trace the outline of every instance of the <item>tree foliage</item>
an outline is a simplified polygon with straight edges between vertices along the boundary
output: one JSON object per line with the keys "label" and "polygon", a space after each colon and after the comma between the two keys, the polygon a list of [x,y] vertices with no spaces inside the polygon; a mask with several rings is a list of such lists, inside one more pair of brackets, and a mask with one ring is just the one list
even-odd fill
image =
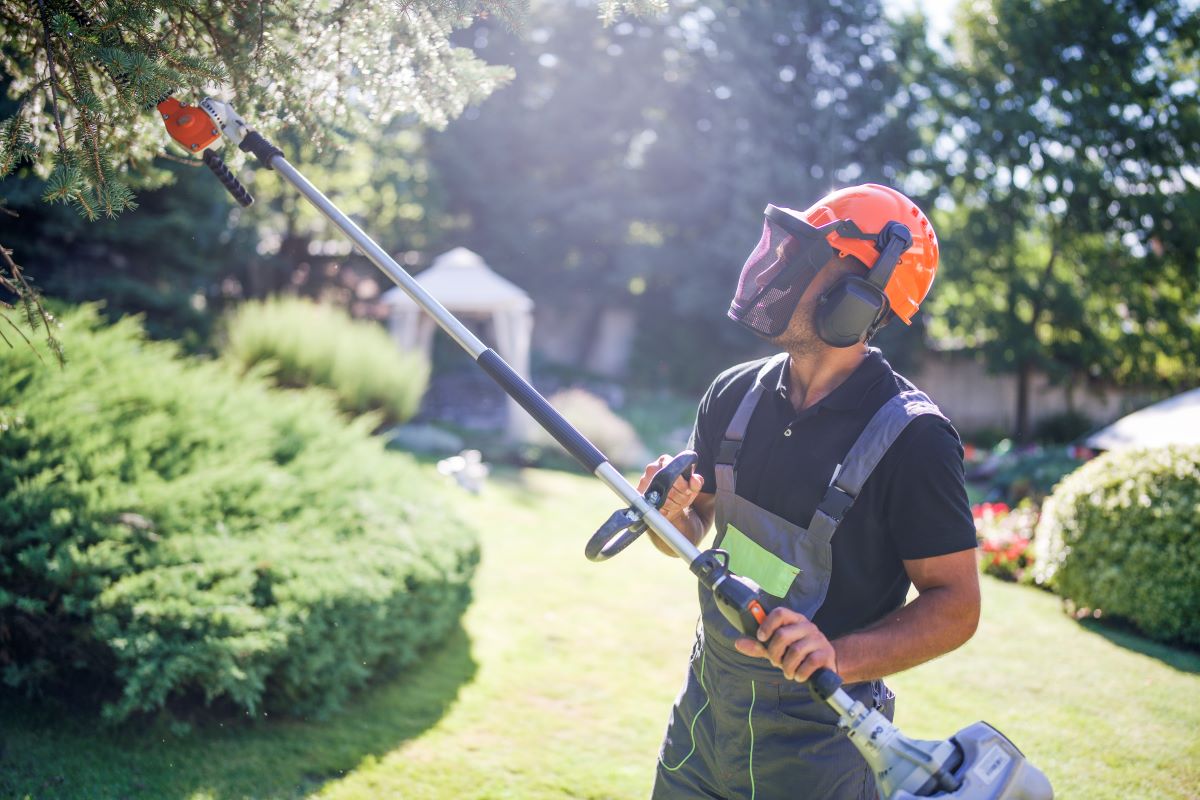
{"label": "tree foliage", "polygon": [[949,60],[926,48],[917,56],[914,93],[927,146],[914,154],[914,166],[940,191],[944,270],[931,307],[935,335],[980,352],[993,369],[1018,373],[1017,435],[1029,435],[1028,378],[1035,367],[1060,378],[1085,377],[1130,383],[1171,385],[1194,381],[1200,369],[1200,324],[1195,299],[1200,283],[1200,233],[1188,221],[1200,212],[1200,105],[1197,99],[1200,17],[1175,0],[979,0],[965,5]]}
{"label": "tree foliage", "polygon": [[[232,97],[244,116],[267,133],[304,143],[311,163],[328,161],[348,140],[379,146],[396,123],[440,127],[507,80],[512,71],[477,59],[469,49],[452,46],[449,33],[481,16],[518,28],[528,10],[527,0],[339,0],[333,3],[166,0],[114,0],[86,4],[73,0],[35,0],[0,5],[0,59],[10,109],[0,109],[0,179],[19,170],[23,181],[32,175],[41,180],[40,198],[73,206],[88,219],[111,217],[136,206],[133,191],[161,185],[174,176],[162,163],[174,157],[152,106],[171,92],[192,103],[209,93]],[[643,13],[662,9],[663,0],[602,0],[598,13],[609,21],[624,11]],[[3,288],[37,309],[37,299],[19,274],[2,265]],[[263,284],[261,264],[249,282]],[[297,249],[312,241],[301,237]]]}
{"label": "tree foliage", "polygon": [[[448,43],[449,32],[482,12],[515,19],[521,3],[492,0],[397,4],[383,0],[321,4],[129,0],[86,5],[73,0],[40,0],[0,5],[0,48],[8,95],[15,108],[0,128],[0,179],[28,163],[43,181],[42,200],[70,205],[88,220],[115,216],[136,206],[133,187],[160,185],[172,175],[160,163],[168,144],[152,106],[174,92],[193,102],[215,90],[235,96],[240,111],[265,130],[298,129],[310,140],[327,141],[332,130],[349,134],[403,115],[431,125],[443,125],[469,102],[484,97],[509,76],[506,67],[488,65]],[[0,271],[8,289],[28,306],[38,300],[10,267]]]}
{"label": "tree foliage", "polygon": [[42,155],[39,164],[48,175],[45,198],[74,203],[86,217],[111,216],[132,206],[128,182],[117,177],[118,170],[136,176],[155,176],[155,159],[167,143],[152,106],[174,92],[193,103],[215,89],[234,98],[241,114],[270,133],[291,126],[321,141],[332,128],[354,131],[406,115],[440,126],[508,79],[508,69],[483,63],[468,50],[449,46],[448,33],[483,11],[512,18],[519,4],[497,0],[397,4],[384,0],[350,3],[201,3],[188,0],[136,0],[85,5],[71,0],[40,0],[30,3],[4,5],[0,19],[10,96],[17,104],[18,132]]}
{"label": "tree foliage", "polygon": [[504,52],[517,71],[515,81],[433,140],[434,159],[453,212],[463,218],[459,241],[482,252],[491,264],[529,289],[538,302],[587,309],[597,323],[605,308],[630,307],[638,311],[640,368],[657,378],[692,385],[709,377],[721,362],[757,347],[757,341],[722,321],[737,270],[760,233],[762,208],[769,202],[805,208],[836,184],[869,180],[895,182],[912,135],[891,100],[900,89],[897,44],[878,1],[856,0],[842,3],[699,3],[674,5],[667,15],[601,30],[586,24],[585,12],[569,3],[548,8],[521,39],[485,20],[459,35],[482,56]]}

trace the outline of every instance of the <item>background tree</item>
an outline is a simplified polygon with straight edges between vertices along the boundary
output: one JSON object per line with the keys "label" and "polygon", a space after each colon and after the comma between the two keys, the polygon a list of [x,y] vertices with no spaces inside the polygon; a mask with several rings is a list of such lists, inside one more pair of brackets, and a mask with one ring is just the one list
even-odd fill
{"label": "background tree", "polygon": [[[834,185],[867,180],[894,182],[913,139],[890,100],[900,89],[896,44],[879,2],[855,0],[841,3],[702,3],[676,6],[664,17],[600,30],[587,24],[585,11],[569,3],[547,8],[527,37],[518,38],[485,19],[458,36],[482,58],[496,52],[517,68],[514,82],[432,141],[434,160],[453,211],[463,218],[456,238],[484,253],[492,265],[525,286],[540,303],[587,310],[595,325],[608,307],[637,310],[636,367],[642,375],[684,386],[701,385],[733,357],[755,351],[757,339],[722,321],[737,270],[757,239],[766,202],[805,207]],[[579,352],[575,362],[586,363],[589,353]],[[598,337],[584,335],[584,350]]]}
{"label": "background tree", "polygon": [[979,0],[964,5],[949,61],[916,43],[913,95],[927,142],[912,154],[915,166],[941,193],[944,272],[930,314],[937,336],[981,353],[992,370],[1016,373],[1018,381],[1014,433],[1022,440],[1030,435],[1029,392],[1035,368],[1061,379],[1087,377],[1132,384],[1194,384],[1200,367],[1200,318],[1198,305],[1200,234],[1191,222],[1200,208],[1200,104],[1197,100],[1200,17],[1175,0]]}

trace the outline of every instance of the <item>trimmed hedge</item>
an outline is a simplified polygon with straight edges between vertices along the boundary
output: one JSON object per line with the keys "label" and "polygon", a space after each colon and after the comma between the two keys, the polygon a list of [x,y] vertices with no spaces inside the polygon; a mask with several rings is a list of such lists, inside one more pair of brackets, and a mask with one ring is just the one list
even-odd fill
{"label": "trimmed hedge", "polygon": [[1035,581],[1046,584],[1077,608],[1096,610],[1132,623],[1148,636],[1164,641],[1200,645],[1200,447],[1174,448],[1110,452],[1090,462],[1062,481],[1044,506],[1036,537]]}
{"label": "trimmed hedge", "polygon": [[474,532],[450,512],[452,503],[436,474],[370,437],[372,414],[347,423],[324,393],[273,391],[260,376],[239,377],[223,362],[184,360],[172,344],[149,342],[130,318],[105,328],[91,307],[64,315],[70,362],[65,370],[42,364],[25,347],[0,348],[0,601],[0,674],[7,684],[33,692],[82,687],[103,703],[109,720],[201,700],[254,713],[267,710],[301,713],[329,711],[374,675],[408,664],[422,646],[441,639],[464,611],[479,551]]}
{"label": "trimmed hedge", "polygon": [[277,298],[265,301],[244,303],[226,321],[226,343],[221,353],[247,369],[262,364],[278,385],[290,388],[320,386],[333,390],[340,408],[354,415],[379,410],[389,422],[403,422],[416,413],[428,383],[429,365],[422,356],[399,351],[383,328],[372,322],[353,320],[344,311],[299,298]]}

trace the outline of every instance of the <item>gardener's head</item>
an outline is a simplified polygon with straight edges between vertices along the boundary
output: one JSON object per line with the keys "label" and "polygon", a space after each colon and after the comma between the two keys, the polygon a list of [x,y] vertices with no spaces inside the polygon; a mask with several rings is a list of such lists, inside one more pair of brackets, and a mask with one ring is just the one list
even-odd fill
{"label": "gardener's head", "polygon": [[848,347],[865,341],[894,315],[908,324],[932,284],[938,261],[938,242],[928,219],[906,196],[888,187],[868,184],[832,192],[804,212],[768,205],[762,238],[744,266],[728,315],[761,336],[789,349],[811,342],[815,346]]}

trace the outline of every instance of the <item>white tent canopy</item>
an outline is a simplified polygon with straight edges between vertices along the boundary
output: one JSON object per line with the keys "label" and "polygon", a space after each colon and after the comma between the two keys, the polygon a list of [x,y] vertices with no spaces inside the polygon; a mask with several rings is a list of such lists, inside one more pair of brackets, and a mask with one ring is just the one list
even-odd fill
{"label": "white tent canopy", "polygon": [[[521,288],[491,270],[479,255],[469,249],[458,247],[435,258],[430,268],[415,276],[416,281],[449,311],[457,316],[492,321],[494,333],[494,349],[519,373],[528,379],[533,317],[533,300]],[[399,286],[385,292],[382,299],[390,308],[389,330],[398,347],[404,350],[420,352],[430,359],[436,323]],[[510,400],[509,430],[518,431],[519,416],[515,402]]]}
{"label": "white tent canopy", "polygon": [[1087,447],[1104,450],[1112,450],[1136,447],[1158,447],[1176,444],[1200,444],[1200,387],[1180,394],[1132,413],[1089,436],[1086,440]]}

